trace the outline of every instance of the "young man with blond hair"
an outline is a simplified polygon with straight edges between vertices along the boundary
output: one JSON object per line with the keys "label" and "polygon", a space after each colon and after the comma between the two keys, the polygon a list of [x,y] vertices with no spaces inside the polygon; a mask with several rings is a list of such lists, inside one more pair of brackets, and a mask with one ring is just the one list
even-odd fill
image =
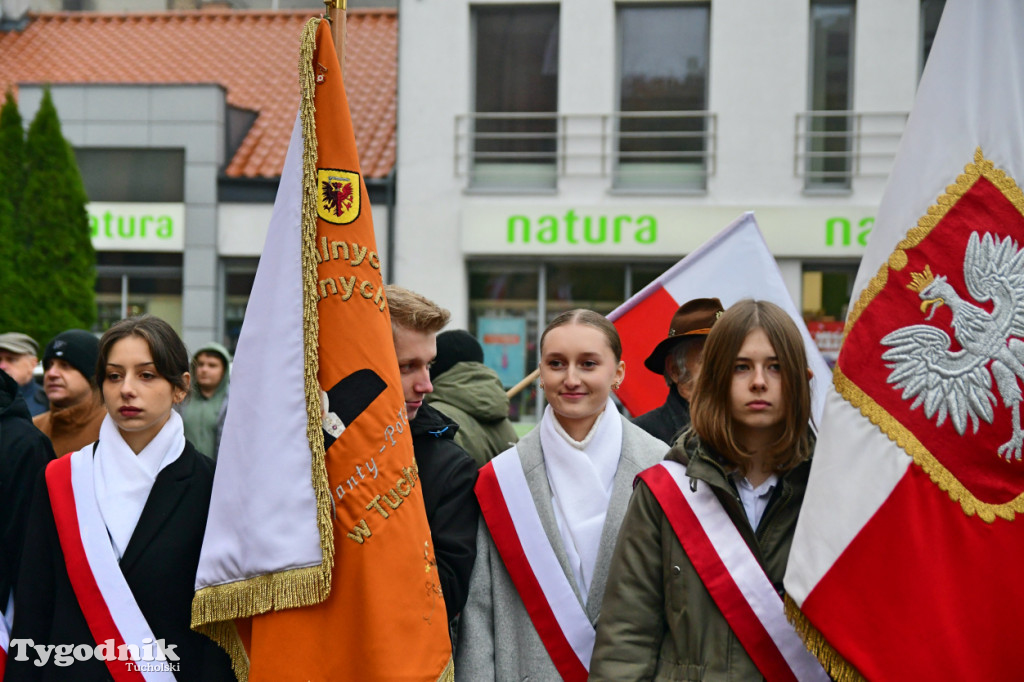
{"label": "young man with blond hair", "polygon": [[432,536],[441,585],[450,626],[465,604],[469,580],[476,554],[476,538],[479,510],[474,491],[477,474],[476,464],[454,440],[457,424],[424,402],[424,397],[433,391],[429,370],[436,357],[436,335],[448,322],[451,313],[421,295],[396,285],[386,285],[385,289],[404,396],[424,498],[427,519]]}

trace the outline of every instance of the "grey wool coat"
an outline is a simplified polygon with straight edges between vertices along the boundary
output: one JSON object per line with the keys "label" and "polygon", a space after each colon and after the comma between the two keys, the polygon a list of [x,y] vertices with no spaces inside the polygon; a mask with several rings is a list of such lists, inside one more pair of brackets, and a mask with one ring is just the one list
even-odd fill
{"label": "grey wool coat", "polygon": [[[532,623],[496,548],[485,523],[481,517],[477,537],[477,557],[470,580],[468,600],[461,616],[455,662],[455,682],[533,682],[559,680],[559,675]],[[651,436],[617,414],[622,421],[623,444],[601,540],[595,572],[585,609],[592,624],[596,626],[605,589],[610,560],[637,474],[662,460],[668,449],[665,443]],[[517,448],[530,491],[546,534],[554,549],[560,564],[579,600],[583,603],[565,552],[556,522],[540,439],[540,429],[534,429],[518,443]]]}

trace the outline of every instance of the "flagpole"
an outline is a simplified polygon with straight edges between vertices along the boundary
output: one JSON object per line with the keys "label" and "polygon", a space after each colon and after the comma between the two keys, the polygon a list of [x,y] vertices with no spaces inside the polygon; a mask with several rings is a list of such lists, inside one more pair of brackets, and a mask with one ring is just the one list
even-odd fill
{"label": "flagpole", "polygon": [[347,0],[324,0],[327,16],[331,25],[331,32],[339,61],[344,73],[345,67],[346,16],[347,4]]}
{"label": "flagpole", "polygon": [[539,377],[539,368],[535,369],[528,375],[513,387],[507,390],[506,395],[511,398],[518,394],[535,380]]}

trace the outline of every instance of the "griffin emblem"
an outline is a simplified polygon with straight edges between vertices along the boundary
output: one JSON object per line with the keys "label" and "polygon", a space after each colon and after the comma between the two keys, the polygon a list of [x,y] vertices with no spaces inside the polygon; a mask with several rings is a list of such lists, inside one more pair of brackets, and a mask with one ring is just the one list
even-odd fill
{"label": "griffin emblem", "polygon": [[360,178],[358,173],[339,169],[326,169],[322,168],[317,170],[317,192],[318,196],[317,211],[320,218],[327,222],[339,225],[352,223],[360,214]]}
{"label": "griffin emblem", "polygon": [[919,293],[922,314],[931,308],[926,320],[930,320],[939,306],[948,305],[952,314],[951,328],[961,350],[950,351],[951,340],[945,331],[931,325],[919,324],[898,329],[881,338],[881,343],[891,348],[881,355],[891,372],[886,382],[903,391],[902,400],[913,400],[910,410],[923,405],[925,416],[941,426],[949,417],[959,435],[964,435],[969,421],[977,434],[980,419],[992,424],[997,401],[992,389],[993,378],[1003,405],[1012,412],[1012,438],[998,448],[998,454],[1008,460],[1021,460],[1024,443],[1020,411],[1022,392],[1019,380],[1024,378],[1024,286],[1024,253],[1012,238],[999,239],[988,233],[981,237],[976,232],[971,234],[964,256],[964,279],[968,293],[977,302],[993,302],[991,312],[959,295],[943,275],[934,275],[929,265],[920,273],[913,273],[908,288]]}

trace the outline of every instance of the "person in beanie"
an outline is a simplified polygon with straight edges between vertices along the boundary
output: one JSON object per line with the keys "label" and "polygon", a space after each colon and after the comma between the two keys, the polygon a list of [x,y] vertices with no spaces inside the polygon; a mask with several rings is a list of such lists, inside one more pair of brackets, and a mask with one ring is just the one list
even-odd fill
{"label": "person in beanie", "polygon": [[49,437],[58,456],[73,452],[97,440],[101,423],[106,414],[95,378],[99,346],[97,337],[88,331],[73,329],[59,333],[46,346],[43,357],[44,376],[43,387],[50,404],[50,410],[35,417],[32,422]]}
{"label": "person in beanie", "polygon": [[0,333],[0,368],[19,384],[19,394],[25,401],[31,415],[34,416],[46,411],[49,405],[42,387],[34,379],[34,371],[38,363],[38,344],[31,336],[18,332]]}
{"label": "person in beanie", "polygon": [[518,437],[509,418],[509,399],[496,372],[483,363],[483,349],[475,337],[463,330],[449,330],[436,335],[437,357],[429,372],[434,391],[425,396],[426,402],[456,422],[459,426],[454,441],[471,455],[479,467],[517,442]]}
{"label": "person in beanie", "polygon": [[719,298],[699,298],[687,302],[678,309],[671,320],[668,336],[656,346],[644,363],[647,369],[664,377],[669,389],[668,395],[663,405],[635,418],[633,423],[670,445],[690,424],[689,404],[699,369],[703,346],[712,326],[724,310]]}
{"label": "person in beanie", "polygon": [[192,370],[195,380],[190,391],[190,396],[181,409],[186,438],[193,443],[199,452],[216,459],[227,406],[231,355],[225,347],[215,342],[210,342],[200,348],[192,357]]}

